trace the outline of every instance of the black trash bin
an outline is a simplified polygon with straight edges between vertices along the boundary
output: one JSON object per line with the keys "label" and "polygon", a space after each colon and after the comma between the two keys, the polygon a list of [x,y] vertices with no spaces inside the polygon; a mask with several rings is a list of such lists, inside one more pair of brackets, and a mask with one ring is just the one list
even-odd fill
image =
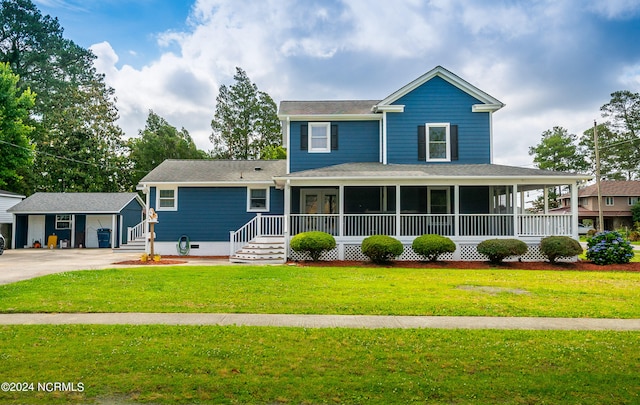
{"label": "black trash bin", "polygon": [[98,242],[99,248],[110,248],[111,246],[111,229],[107,228],[98,228],[97,231]]}

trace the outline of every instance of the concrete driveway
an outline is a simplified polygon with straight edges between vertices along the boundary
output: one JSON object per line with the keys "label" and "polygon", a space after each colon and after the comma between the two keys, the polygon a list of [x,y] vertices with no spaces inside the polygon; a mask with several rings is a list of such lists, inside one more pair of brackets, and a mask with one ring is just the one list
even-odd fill
{"label": "concrete driveway", "polygon": [[52,250],[44,249],[12,249],[4,252],[0,257],[0,285],[60,272],[76,270],[90,270],[119,267],[125,267],[114,265],[114,263],[127,260],[136,260],[140,258],[140,253],[115,253],[110,249],[56,249]]}

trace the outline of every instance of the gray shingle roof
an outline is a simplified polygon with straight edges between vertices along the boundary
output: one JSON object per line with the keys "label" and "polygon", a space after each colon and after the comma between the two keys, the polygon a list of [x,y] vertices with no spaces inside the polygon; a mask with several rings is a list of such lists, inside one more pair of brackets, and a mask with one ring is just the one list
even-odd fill
{"label": "gray shingle roof", "polygon": [[390,164],[384,165],[380,163],[347,163],[318,169],[296,172],[280,177],[287,178],[359,178],[368,177],[373,178],[380,177],[389,178],[440,177],[557,177],[575,176],[579,178],[590,177],[584,175],[569,173],[491,164]]}
{"label": "gray shingle roof", "polygon": [[182,183],[199,182],[203,183],[212,182],[239,182],[272,181],[273,177],[286,174],[286,160],[166,160],[140,180],[140,184],[149,183]]}
{"label": "gray shingle roof", "polygon": [[109,214],[118,213],[130,202],[137,197],[137,193],[35,193],[8,210],[10,212],[18,214],[22,213],[26,214],[31,213],[100,213]]}
{"label": "gray shingle roof", "polygon": [[359,114],[368,114],[375,115],[372,111],[372,107],[377,104],[380,100],[335,100],[331,101],[281,101],[279,111],[279,115],[314,115]]}

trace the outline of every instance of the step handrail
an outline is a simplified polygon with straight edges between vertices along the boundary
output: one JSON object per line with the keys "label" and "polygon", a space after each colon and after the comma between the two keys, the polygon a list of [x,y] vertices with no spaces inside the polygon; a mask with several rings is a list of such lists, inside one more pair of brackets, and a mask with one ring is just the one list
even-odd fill
{"label": "step handrail", "polygon": [[132,227],[128,227],[127,230],[127,243],[128,243],[135,240],[143,238],[145,234],[145,221],[143,221]]}
{"label": "step handrail", "polygon": [[236,231],[230,231],[230,257],[234,256],[237,251],[257,237],[264,236],[283,236],[284,215],[263,215],[259,212],[256,216]]}

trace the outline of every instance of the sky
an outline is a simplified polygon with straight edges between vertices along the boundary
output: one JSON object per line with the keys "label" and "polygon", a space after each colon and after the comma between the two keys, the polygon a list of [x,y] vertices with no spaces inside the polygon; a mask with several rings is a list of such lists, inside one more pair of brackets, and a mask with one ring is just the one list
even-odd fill
{"label": "sky", "polygon": [[277,104],[284,100],[383,99],[439,64],[507,105],[493,115],[493,163],[533,168],[529,148],[539,143],[543,132],[558,125],[579,136],[596,121],[603,121],[599,108],[610,100],[611,93],[622,89],[640,93],[640,0],[541,0],[537,1],[431,0],[193,0],[33,0],[42,13],[58,18],[66,38],[96,53],[96,69],[105,74],[105,83],[115,89],[120,125],[128,137],[138,135],[151,109],[175,127],[187,129],[200,149],[211,150],[209,139],[219,86],[232,84],[236,66],[242,68],[261,91],[268,92]]}

